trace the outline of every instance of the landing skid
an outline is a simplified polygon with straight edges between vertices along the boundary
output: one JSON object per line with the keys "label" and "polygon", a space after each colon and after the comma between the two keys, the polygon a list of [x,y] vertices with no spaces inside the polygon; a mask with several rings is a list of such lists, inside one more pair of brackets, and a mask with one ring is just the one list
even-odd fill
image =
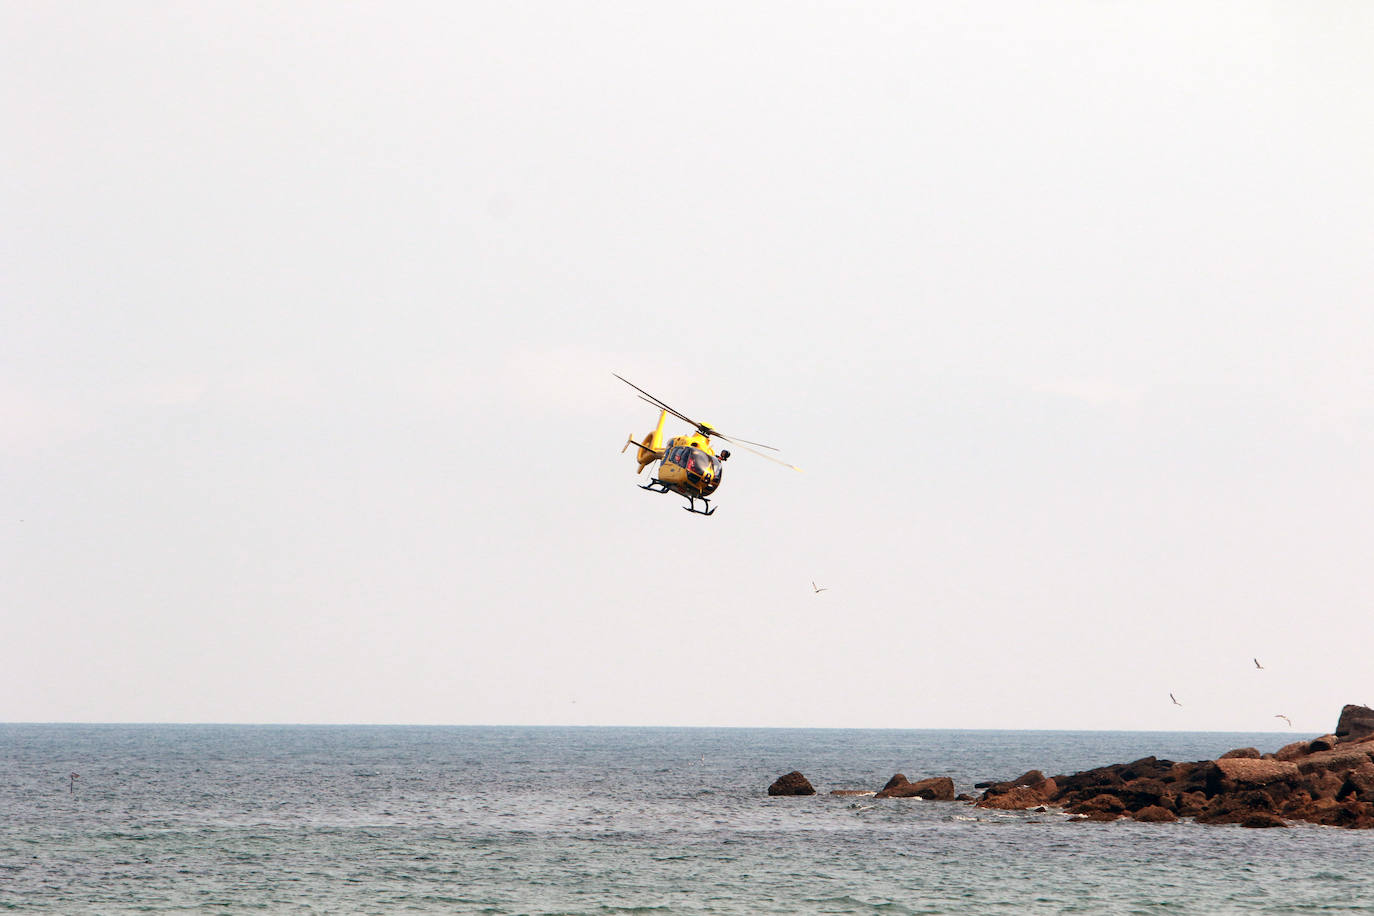
{"label": "landing skid", "polygon": [[[689,501],[689,507],[683,507],[685,511],[710,516],[717,510],[710,506],[709,500],[704,497],[695,497],[683,494]],[[648,484],[640,485],[641,489],[657,493],[666,493],[671,492],[671,488],[660,480],[653,478]],[[694,504],[699,500],[703,503],[705,509],[697,509]]]}
{"label": "landing skid", "polygon": [[683,507],[685,511],[708,516],[712,515],[716,509],[710,506],[709,501],[703,497],[701,500],[706,507],[704,511],[695,508],[696,498],[691,497],[687,497],[691,503],[690,507]]}

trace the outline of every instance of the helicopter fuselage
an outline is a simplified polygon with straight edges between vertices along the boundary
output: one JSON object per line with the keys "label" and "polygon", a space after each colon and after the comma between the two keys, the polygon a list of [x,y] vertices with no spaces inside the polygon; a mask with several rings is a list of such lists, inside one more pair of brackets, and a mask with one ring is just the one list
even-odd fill
{"label": "helicopter fuselage", "polygon": [[[689,511],[710,515],[714,511],[706,498],[720,486],[723,472],[723,460],[729,457],[729,451],[722,451],[718,457],[711,445],[708,435],[700,431],[665,439],[662,433],[668,412],[662,411],[656,428],[637,442],[632,438],[627,441],[626,446],[637,445],[636,455],[640,472],[656,461],[660,463],[650,482],[640,488],[662,493],[675,492],[689,500]],[[705,505],[704,511],[696,509],[696,499],[701,499]]]}
{"label": "helicopter fuselage", "polygon": [[715,453],[706,437],[698,434],[673,437],[667,443],[656,474],[656,479],[670,490],[686,497],[704,498],[714,492],[721,483],[723,468],[722,460]]}

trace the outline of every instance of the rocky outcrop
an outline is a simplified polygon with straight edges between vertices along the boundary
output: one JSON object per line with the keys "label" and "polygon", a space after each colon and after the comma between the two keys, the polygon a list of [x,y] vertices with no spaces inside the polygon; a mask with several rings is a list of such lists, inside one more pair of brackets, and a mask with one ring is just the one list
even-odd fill
{"label": "rocky outcrop", "polygon": [[1046,778],[1040,770],[1032,770],[1012,780],[988,785],[983,795],[975,804],[980,807],[1004,810],[1015,810],[1032,808],[1047,804],[1055,797],[1059,788],[1055,780]]}
{"label": "rocky outcrop", "polygon": [[[1374,712],[1363,707],[1346,706],[1335,735],[1287,745],[1273,754],[1261,754],[1256,748],[1239,748],[1213,760],[1179,763],[1152,757],[1046,779],[1036,771],[1003,783],[988,783],[976,806],[1020,811],[1053,804],[1085,820],[1112,820],[1127,817],[1146,822],[1168,822],[1186,816],[1207,824],[1236,824],[1246,827],[1282,827],[1292,819],[1339,827],[1374,828]],[[1372,730],[1361,732],[1368,712]]]}
{"label": "rocky outcrop", "polygon": [[1342,742],[1361,741],[1374,735],[1374,710],[1366,706],[1350,704],[1343,707],[1334,735]]}
{"label": "rocky outcrop", "polygon": [[928,800],[953,801],[955,796],[953,779],[947,777],[934,777],[910,783],[903,774],[898,774],[877,794],[877,798],[908,798],[917,797]]}
{"label": "rocky outcrop", "polygon": [[[1343,709],[1334,734],[1288,744],[1271,754],[1252,748],[1234,749],[1213,760],[1178,762],[1152,757],[1049,778],[1036,769],[1004,782],[980,782],[981,796],[955,795],[953,779],[938,776],[913,782],[898,772],[875,794],[879,798],[920,798],[945,801],[971,801],[979,807],[1007,810],[1060,808],[1081,820],[1106,821],[1128,818],[1147,823],[1166,823],[1189,817],[1206,824],[1229,824],[1252,828],[1282,827],[1292,820],[1337,827],[1374,829],[1374,709],[1350,704]],[[780,776],[768,789],[768,795],[813,795],[817,792],[799,771]],[[832,790],[831,795],[873,795],[869,789]]]}
{"label": "rocky outcrop", "polygon": [[802,796],[813,795],[817,792],[803,774],[798,771],[793,771],[780,777],[769,786],[767,792],[771,796]]}

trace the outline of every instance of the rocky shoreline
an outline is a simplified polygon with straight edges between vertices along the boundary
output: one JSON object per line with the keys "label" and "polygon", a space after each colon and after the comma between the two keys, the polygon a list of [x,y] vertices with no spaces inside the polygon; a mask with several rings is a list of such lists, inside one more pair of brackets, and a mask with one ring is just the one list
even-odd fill
{"label": "rocky shoreline", "polygon": [[[1057,809],[1083,821],[1108,821],[1126,818],[1144,822],[1172,822],[1187,817],[1204,824],[1238,824],[1245,827],[1282,827],[1293,821],[1356,829],[1374,829],[1374,709],[1354,704],[1343,707],[1335,733],[1287,745],[1270,754],[1249,747],[1232,750],[1217,759],[1180,763],[1151,757],[1048,778],[1036,769],[1011,780],[978,784],[982,796],[956,795],[950,777],[933,777],[912,782],[898,773],[880,790],[835,789],[833,795],[872,795],[879,798],[917,797],[930,800],[960,801],[980,807],[1006,810]],[[768,788],[768,795],[814,795],[817,791],[799,771],[781,777]]]}

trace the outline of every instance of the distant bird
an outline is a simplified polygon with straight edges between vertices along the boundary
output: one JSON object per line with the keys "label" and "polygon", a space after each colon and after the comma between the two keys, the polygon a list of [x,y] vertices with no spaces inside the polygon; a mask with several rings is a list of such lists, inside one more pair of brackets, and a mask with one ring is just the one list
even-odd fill
{"label": "distant bird", "polygon": [[1174,705],[1181,707],[1183,704],[1179,703],[1172,693],[1169,693],[1170,698]]}
{"label": "distant bird", "polygon": [[817,594],[826,590],[828,590],[828,587],[818,587],[813,579],[812,583],[814,592]]}
{"label": "distant bird", "polygon": [[73,772],[69,774],[70,783],[69,790],[69,794],[74,794],[74,787],[75,781],[80,778],[78,773]]}
{"label": "distant bird", "polygon": [[1261,670],[1265,667],[1260,664],[1257,658],[1254,658],[1253,660],[1256,668]]}
{"label": "distant bird", "polygon": [[1280,714],[1276,714],[1275,717],[1283,719],[1287,723],[1289,727],[1292,727],[1292,723],[1290,718],[1284,715]]}

